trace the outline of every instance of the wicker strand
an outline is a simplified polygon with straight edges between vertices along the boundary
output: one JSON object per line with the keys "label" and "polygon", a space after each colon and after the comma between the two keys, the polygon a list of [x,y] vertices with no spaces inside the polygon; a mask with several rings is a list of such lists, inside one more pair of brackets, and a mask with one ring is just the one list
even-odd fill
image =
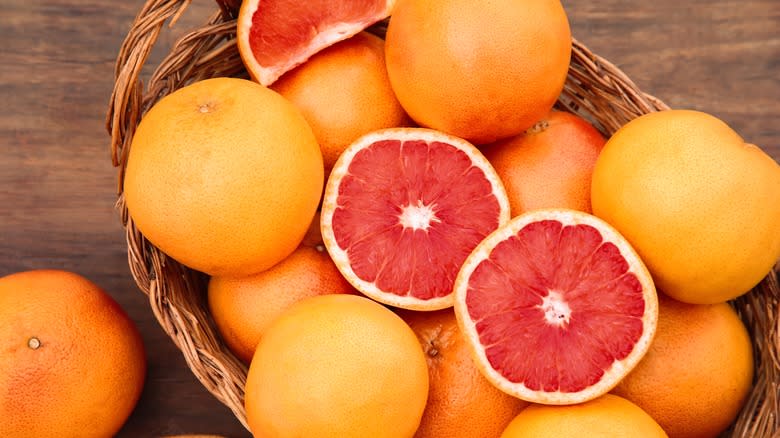
{"label": "wicker strand", "polygon": [[[125,206],[122,187],[127,156],[135,130],[143,114],[162,97],[192,82],[218,76],[248,77],[235,44],[235,28],[239,0],[216,0],[219,7],[203,25],[180,38],[154,71],[145,90],[139,76],[165,22],[172,26],[192,0],[148,0],[137,16],[119,51],[115,71],[115,86],[110,99],[105,125],[111,138],[112,164],[118,168],[117,207],[125,227],[130,271],[140,290],[147,295],[155,317],[182,353],[189,367],[206,389],[232,410],[238,420],[246,427],[246,415],[243,403],[246,368],[222,342],[208,313],[205,299],[206,277],[181,265],[148,242],[136,227]],[[756,375],[753,389],[739,417],[727,434],[731,438],[780,437],[780,355],[780,290],[776,269],[752,291],[732,302],[748,328],[754,345],[756,364]],[[592,52],[577,40],[573,40],[571,65],[567,81],[557,106],[585,117],[607,136],[635,117],[650,112],[669,109],[662,101],[641,91],[619,68]],[[370,28],[371,32],[383,37],[387,24],[386,20]]]}
{"label": "wicker strand", "polygon": [[739,417],[732,428],[731,438],[780,437],[780,345],[780,286],[778,282],[778,271],[776,267],[765,279],[748,294],[734,300],[733,305],[745,322],[753,342],[756,367],[754,387]]}
{"label": "wicker strand", "polygon": [[[139,98],[143,95],[143,86],[138,77],[161,31],[164,22],[171,18],[180,16],[189,4],[191,0],[148,0],[132,24],[131,29],[120,48],[115,67],[115,84],[111,97],[106,119],[106,125],[111,137],[112,164],[124,169],[125,150],[129,148],[129,142],[142,112],[138,107]],[[118,191],[121,191],[122,178],[120,177]]]}
{"label": "wicker strand", "polygon": [[[150,89],[147,94],[145,103],[154,102],[171,91],[180,88],[185,84],[212,77],[223,76],[234,76],[244,70],[235,41],[235,21],[222,22],[222,12],[217,12],[210,19],[201,32],[186,35],[176,43],[169,54],[154,72],[150,81]],[[234,62],[226,63],[221,57],[225,55]],[[231,59],[230,54],[235,54]]]}
{"label": "wicker strand", "polygon": [[[138,15],[120,50],[115,69],[115,86],[111,96],[106,122],[111,139],[112,163],[119,168],[117,207],[126,230],[130,271],[142,292],[147,294],[155,317],[183,354],[188,365],[199,380],[215,397],[231,409],[240,422],[246,427],[246,417],[243,405],[243,391],[247,368],[231,354],[227,354],[208,315],[202,309],[206,308],[204,297],[205,279],[169,258],[147,241],[134,225],[128,213],[121,193],[127,156],[134,131],[141,117],[156,100],[193,80],[199,79],[207,75],[181,75],[182,71],[194,71],[191,62],[178,62],[169,54],[157,70],[161,72],[150,81],[150,91],[145,92],[139,76],[164,23],[170,20],[171,26],[189,5],[190,0],[149,0]],[[183,55],[180,59],[211,59],[210,66],[219,65],[220,56],[216,53],[209,58],[203,53],[211,50],[223,40],[228,40],[235,27],[221,21],[227,14],[216,12],[207,25],[205,32],[197,32],[188,36],[195,44],[189,47],[187,36],[176,45]],[[220,71],[214,67],[212,75],[220,75]],[[170,69],[167,73],[163,70],[167,65]],[[182,80],[175,80],[177,73]]]}

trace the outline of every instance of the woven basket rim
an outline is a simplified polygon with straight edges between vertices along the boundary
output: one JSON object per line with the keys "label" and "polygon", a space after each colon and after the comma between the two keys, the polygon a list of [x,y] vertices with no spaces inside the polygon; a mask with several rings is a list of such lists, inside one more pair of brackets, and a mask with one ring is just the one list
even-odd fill
{"label": "woven basket rim", "polygon": [[[128,249],[128,266],[138,288],[148,296],[151,309],[159,323],[182,353],[190,369],[207,390],[230,409],[241,423],[248,429],[243,401],[247,367],[230,352],[220,338],[208,313],[204,298],[207,277],[178,263],[148,242],[135,226],[125,206],[122,187],[127,156],[135,129],[144,113],[159,99],[188,83],[215,76],[247,77],[235,44],[235,20],[241,0],[218,0],[214,12],[202,26],[182,36],[155,70],[145,87],[141,79],[141,71],[165,25],[172,27],[192,0],[147,0],[137,15],[117,55],[114,85],[106,117],[106,127],[110,137],[112,165],[117,168],[117,208],[124,226]],[[767,437],[780,435],[780,329],[780,288],[778,281],[779,264],[749,293],[731,302],[747,326],[753,341],[756,369],[753,389],[740,415],[728,432],[729,437]],[[628,76],[612,63],[593,53],[577,39],[573,39],[571,65],[566,85],[556,106],[562,109],[581,115],[607,136],[631,119],[645,113],[670,109],[662,100],[640,90]],[[381,35],[384,31],[383,22],[369,30]]]}

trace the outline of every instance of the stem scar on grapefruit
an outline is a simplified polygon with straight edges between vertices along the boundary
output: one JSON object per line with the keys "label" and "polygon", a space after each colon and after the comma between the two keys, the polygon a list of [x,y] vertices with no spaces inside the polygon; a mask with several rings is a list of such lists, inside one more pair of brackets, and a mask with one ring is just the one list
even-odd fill
{"label": "stem scar on grapefruit", "polygon": [[573,404],[591,400],[609,391],[638,363],[648,350],[657,325],[658,299],[652,279],[640,258],[626,240],[607,223],[587,213],[564,209],[544,209],[523,213],[490,235],[469,255],[456,279],[454,304],[459,325],[470,345],[478,366],[489,380],[500,389],[521,399],[542,404]]}
{"label": "stem scar on grapefruit", "polygon": [[262,85],[268,86],[286,72],[301,64],[317,52],[337,42],[347,39],[390,15],[395,0],[367,0],[340,2],[337,6],[328,1],[312,2],[303,2],[295,0],[243,0],[237,21],[237,45],[243,62],[251,77]]}
{"label": "stem scar on grapefruit", "polygon": [[344,277],[365,295],[385,304],[415,310],[435,310],[452,306],[454,280],[464,260],[483,238],[509,220],[509,204],[503,185],[485,157],[472,145],[464,140],[433,130],[422,128],[391,128],[370,133],[353,142],[338,159],[328,180],[322,205],[321,226],[323,240],[329,253]]}
{"label": "stem scar on grapefruit", "polygon": [[414,438],[496,438],[529,403],[501,391],[489,382],[478,369],[472,359],[471,351],[460,331],[453,309],[449,308],[436,311],[426,312],[397,309],[395,313],[403,318],[416,334],[424,351],[429,371],[429,389],[427,403]]}

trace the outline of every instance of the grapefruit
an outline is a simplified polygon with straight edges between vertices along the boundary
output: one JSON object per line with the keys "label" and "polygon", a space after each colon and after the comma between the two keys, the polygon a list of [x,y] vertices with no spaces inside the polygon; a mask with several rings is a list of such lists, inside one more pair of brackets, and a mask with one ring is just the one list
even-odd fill
{"label": "grapefruit", "polygon": [[349,146],[336,163],[327,182],[321,213],[322,236],[329,253],[345,278],[364,294],[383,303],[408,309],[433,310],[451,306],[454,279],[465,258],[484,237],[509,219],[509,206],[504,189],[495,172],[483,155],[471,144],[461,139],[432,130],[420,128],[397,128],[372,132],[362,137]]}
{"label": "grapefruit", "polygon": [[634,402],[654,418],[672,437],[687,438],[717,437],[734,422],[745,402],[752,387],[754,366],[752,344],[747,331],[736,312],[726,302],[710,305],[698,305],[683,303],[659,294],[659,312],[657,332],[648,352],[636,368],[615,387],[612,392]]}
{"label": "grapefruit", "polygon": [[345,438],[384,437],[412,437],[419,425],[428,394],[428,372],[425,357],[414,333],[402,319],[385,307],[365,297],[341,294],[310,297],[295,304],[279,316],[269,327],[259,343],[248,372],[245,401],[248,423],[253,435],[260,437],[341,437]]}
{"label": "grapefruit", "polygon": [[309,296],[336,293],[356,293],[351,284],[344,279],[326,252],[319,230],[319,216],[317,214],[300,246],[289,256],[272,268],[254,275],[241,277],[210,277],[207,295],[208,306],[217,328],[229,349],[245,363],[249,364],[259,340],[271,321],[293,304]]}
{"label": "grapefruit", "polygon": [[592,212],[617,228],[631,243],[642,257],[653,276],[659,290],[680,301],[702,304],[724,302],[747,292],[768,274],[780,256],[780,165],[758,147],[747,143],[724,122],[709,114],[687,110],[670,110],[645,115],[630,121],[615,133],[606,144],[594,168],[592,184]]}
{"label": "grapefruit", "polygon": [[117,303],[101,288],[86,278],[71,272],[52,270],[38,270],[11,274],[0,278],[0,390],[0,437],[111,437],[117,434],[132,412],[141,394],[146,374],[146,357],[141,337],[134,323]]}
{"label": "grapefruit", "polygon": [[307,297],[324,294],[347,293],[355,293],[354,288],[342,277],[323,247],[311,247],[302,245],[280,263],[265,271],[250,276],[240,277],[211,277],[208,286],[208,306],[217,328],[231,351],[246,364],[250,362],[256,346],[271,321],[293,304]]}
{"label": "grapefruit", "polygon": [[455,308],[459,324],[473,352],[477,365],[486,377],[503,391],[531,402],[549,404],[574,404],[595,398],[611,390],[644,356],[654,335],[657,321],[657,295],[650,275],[627,241],[605,222],[591,215],[573,210],[551,209],[532,211],[518,216],[486,238],[465,261],[455,283]]}
{"label": "grapefruit", "polygon": [[476,144],[483,144],[522,133],[548,113],[562,91],[569,67],[572,40],[567,16],[559,0],[499,0],[487,2],[468,0],[398,0],[389,23],[386,36],[387,69],[391,84],[402,106],[418,124],[464,138]]}
{"label": "grapefruit", "polygon": [[429,372],[429,397],[420,425],[414,438],[496,438],[510,422],[528,403],[502,392],[488,381],[479,371],[472,360],[470,350],[458,327],[454,312],[451,308],[430,312],[411,311],[399,309],[397,312],[415,332],[426,356]]}
{"label": "grapefruit", "polygon": [[280,95],[251,81],[232,78],[217,78],[197,82],[176,91],[157,102],[142,119],[133,138],[124,179],[124,196],[130,216],[143,235],[159,249],[188,267],[213,275],[240,276],[253,274],[268,269],[292,253],[302,240],[316,211],[321,196],[324,176],[321,153],[311,129],[299,111]]}
{"label": "grapefruit", "polygon": [[237,43],[241,58],[251,77],[262,85],[269,85],[286,72],[303,63],[311,56],[334,43],[347,39],[390,15],[395,0],[370,0],[341,2],[337,5],[325,1],[317,2],[303,2],[292,0],[243,0],[237,20]]}
{"label": "grapefruit", "polygon": [[606,395],[582,404],[563,406],[532,405],[524,410],[514,419],[503,433],[500,438],[558,438],[562,437],[635,438],[667,438],[667,434],[656,421],[639,407],[626,399],[610,394]]}
{"label": "grapefruit", "polygon": [[357,138],[374,130],[401,126],[410,123],[392,90],[386,72],[383,40],[366,32],[362,32],[346,40],[336,43],[311,57],[308,61],[282,76],[271,87],[299,108],[312,128],[322,151],[326,175],[330,171],[339,155]]}
{"label": "grapefruit", "polygon": [[571,113],[554,110],[522,134],[480,148],[496,170],[504,185],[509,198],[511,214],[515,216],[530,210],[545,208],[567,208],[591,213],[590,189],[593,167],[606,140],[595,128],[582,118]]}

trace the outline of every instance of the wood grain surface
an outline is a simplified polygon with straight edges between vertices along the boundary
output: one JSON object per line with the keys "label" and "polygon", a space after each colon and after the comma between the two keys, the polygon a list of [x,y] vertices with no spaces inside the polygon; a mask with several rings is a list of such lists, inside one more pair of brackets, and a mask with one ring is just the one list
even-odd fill
{"label": "wood grain surface", "polygon": [[[128,271],[123,231],[115,208],[116,170],[111,166],[108,136],[103,122],[112,85],[114,61],[117,50],[143,0],[114,1],[100,0],[2,0],[0,7],[0,255],[0,275],[37,268],[58,268],[77,272],[93,280],[115,297],[140,327],[148,353],[148,377],[141,400],[120,435],[134,437],[190,433],[211,433],[234,437],[249,436],[230,412],[201,387],[188,369],[181,355],[157,324],[142,293],[138,291]],[[778,161],[780,154],[780,8],[779,0],[739,1],[722,0],[564,0],[575,36],[593,50],[622,68],[643,90],[659,97],[672,107],[703,110],[722,118],[750,142],[756,143]],[[156,64],[176,37],[204,20],[216,6],[209,0],[196,0],[174,29],[165,29],[149,63]]]}

